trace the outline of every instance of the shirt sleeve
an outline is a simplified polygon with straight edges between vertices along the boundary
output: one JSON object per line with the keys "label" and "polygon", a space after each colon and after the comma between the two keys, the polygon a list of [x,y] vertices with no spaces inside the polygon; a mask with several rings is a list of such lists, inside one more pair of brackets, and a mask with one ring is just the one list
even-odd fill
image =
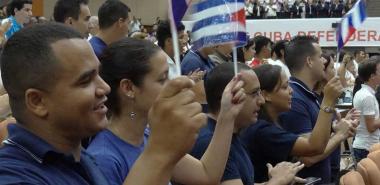
{"label": "shirt sleeve", "polygon": [[123,168],[123,165],[117,160],[111,156],[109,155],[105,155],[93,154],[94,159],[95,158],[100,170],[107,179],[110,185],[118,185],[123,184],[123,182],[129,171],[128,167],[125,167],[128,169]]}
{"label": "shirt sleeve", "polygon": [[10,167],[3,165],[4,166],[0,167],[0,184],[5,185],[26,185],[43,184],[44,180],[42,178],[40,179],[36,176],[30,176],[30,171],[27,171],[29,170],[24,168],[22,169],[18,169]]}
{"label": "shirt sleeve", "polygon": [[312,131],[312,124],[313,124],[310,118],[309,112],[307,110],[309,109],[307,105],[302,101],[298,99],[292,99],[291,110],[287,112],[283,113],[279,116],[279,121],[282,127],[286,130],[298,135],[301,134],[307,133]]}
{"label": "shirt sleeve", "polygon": [[374,115],[376,114],[375,109],[376,111],[376,105],[375,101],[378,101],[370,96],[368,96],[364,98],[361,103],[361,111],[362,115]]}
{"label": "shirt sleeve", "polygon": [[185,57],[182,62],[181,65],[181,71],[183,75],[187,75],[191,72],[195,71],[197,69],[204,70],[204,66],[202,66],[200,62],[196,59],[192,59],[192,57],[187,57],[187,58]]}
{"label": "shirt sleeve", "polygon": [[[199,138],[198,139],[192,150],[190,154],[194,157],[198,159],[200,159],[203,155],[207,148],[211,140],[211,137],[213,136],[207,136],[209,137]],[[228,180],[236,179],[240,179],[241,178],[236,164],[232,161],[230,157],[229,157],[227,161],[224,173],[222,177],[222,182]]]}

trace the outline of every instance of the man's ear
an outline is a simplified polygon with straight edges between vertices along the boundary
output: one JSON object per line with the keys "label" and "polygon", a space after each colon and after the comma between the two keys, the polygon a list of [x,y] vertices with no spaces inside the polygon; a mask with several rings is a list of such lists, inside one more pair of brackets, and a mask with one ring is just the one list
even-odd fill
{"label": "man's ear", "polygon": [[49,111],[48,109],[48,105],[47,103],[48,99],[45,92],[35,89],[27,89],[25,93],[25,105],[27,110],[33,114],[38,117],[45,117],[47,116]]}
{"label": "man's ear", "polygon": [[311,61],[311,57],[309,56],[307,57],[306,58],[306,64],[310,69],[313,65],[313,62]]}
{"label": "man's ear", "polygon": [[72,17],[69,17],[65,19],[64,24],[71,25],[72,25],[72,21],[73,21]]}

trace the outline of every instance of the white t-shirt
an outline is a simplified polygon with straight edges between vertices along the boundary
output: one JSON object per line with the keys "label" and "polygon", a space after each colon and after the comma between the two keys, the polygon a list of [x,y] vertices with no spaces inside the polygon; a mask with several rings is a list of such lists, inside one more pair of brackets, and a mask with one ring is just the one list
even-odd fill
{"label": "white t-shirt", "polygon": [[372,115],[373,116],[377,119],[379,118],[379,105],[375,96],[375,90],[370,87],[370,86],[363,84],[362,83],[362,88],[355,94],[353,102],[355,108],[361,112],[360,122],[358,127],[353,145],[353,148],[369,150],[369,149],[373,144],[378,143],[379,143],[380,135],[380,130],[378,129],[375,131],[371,133],[368,132],[364,117],[364,116],[368,116]]}

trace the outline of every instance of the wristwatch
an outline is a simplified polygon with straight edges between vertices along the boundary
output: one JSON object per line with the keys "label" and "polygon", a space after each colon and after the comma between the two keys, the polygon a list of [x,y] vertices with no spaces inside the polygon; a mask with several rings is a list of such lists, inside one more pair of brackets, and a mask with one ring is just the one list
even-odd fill
{"label": "wristwatch", "polygon": [[322,110],[326,113],[334,113],[334,108],[328,106],[324,106],[323,108],[322,106]]}

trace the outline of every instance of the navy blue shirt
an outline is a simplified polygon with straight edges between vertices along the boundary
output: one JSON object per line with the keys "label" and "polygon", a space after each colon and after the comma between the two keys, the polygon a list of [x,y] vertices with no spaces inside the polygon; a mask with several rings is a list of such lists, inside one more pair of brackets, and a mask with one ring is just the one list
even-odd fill
{"label": "navy blue shirt", "polygon": [[97,134],[95,138],[91,142],[88,148],[87,147],[87,152],[91,154],[96,160],[99,165],[101,170],[108,180],[111,185],[119,185],[123,184],[124,180],[127,176],[133,165],[144,149],[149,135],[149,131],[147,129],[144,134],[144,140],[142,144],[138,146],[135,146],[131,144],[126,142],[117,136],[113,134],[110,130],[106,129],[105,130]]}
{"label": "navy blue shirt", "polygon": [[[232,139],[230,151],[225,170],[221,182],[235,179],[241,179],[244,185],[254,185],[254,170],[252,164],[246,151],[243,146],[242,142],[238,135],[234,134]],[[201,159],[211,141],[216,124],[216,121],[210,118],[209,117],[207,126],[201,129],[199,136],[195,144],[193,149],[190,154],[196,158]]]}
{"label": "navy blue shirt", "polygon": [[21,125],[15,124],[8,125],[9,138],[3,141],[4,146],[0,150],[0,184],[4,185],[9,184],[33,184],[56,185],[66,184],[75,185],[107,185],[108,183],[99,169],[93,158],[83,150],[81,152],[80,162],[76,162],[73,156],[59,152],[48,143],[32,133],[25,129]]}
{"label": "navy blue shirt", "polygon": [[270,163],[274,166],[279,163],[283,161],[291,161],[290,154],[295,143],[299,136],[292,133],[286,131],[277,126],[273,123],[268,122],[264,120],[258,120],[258,123],[253,124],[242,132],[241,137],[244,144],[249,154],[251,160],[255,168],[255,183],[261,183],[265,182],[269,180],[268,175],[268,170],[266,166],[267,163]]}
{"label": "navy blue shirt", "polygon": [[[292,102],[290,111],[280,114],[279,119],[280,124],[284,129],[293,133],[299,135],[307,133],[311,133],[317,121],[318,116],[320,108],[320,104],[318,101],[318,96],[314,93],[301,81],[293,77],[290,77],[290,85],[293,90],[292,98]],[[326,183],[330,182],[331,174],[330,158],[328,156],[327,158],[319,162],[308,168],[305,167],[299,174],[300,177],[322,177],[322,183]]]}
{"label": "navy blue shirt", "polygon": [[93,36],[89,41],[95,53],[99,60],[101,56],[102,55],[104,50],[107,48],[107,44],[102,40],[98,37],[97,36]]}
{"label": "navy blue shirt", "polygon": [[181,71],[183,75],[186,75],[198,69],[202,71],[206,71],[208,72],[215,67],[215,65],[211,60],[210,58],[206,58],[202,57],[200,53],[197,51],[190,50],[185,56],[181,63]]}

